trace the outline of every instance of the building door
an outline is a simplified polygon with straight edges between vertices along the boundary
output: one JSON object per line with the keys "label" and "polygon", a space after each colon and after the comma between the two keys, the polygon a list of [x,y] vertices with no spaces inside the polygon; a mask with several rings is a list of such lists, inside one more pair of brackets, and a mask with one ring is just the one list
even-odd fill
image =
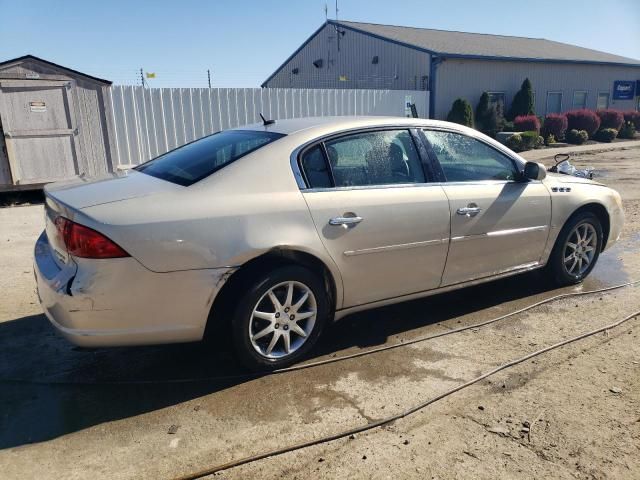
{"label": "building door", "polygon": [[547,99],[546,112],[547,114],[552,113],[560,113],[562,110],[562,92],[547,92]]}
{"label": "building door", "polygon": [[603,109],[607,109],[609,106],[609,93],[607,92],[599,92],[598,94],[597,101],[597,105],[596,107],[598,110]]}
{"label": "building door", "polygon": [[13,184],[35,184],[70,177],[77,174],[76,124],[74,111],[73,98],[71,94],[72,82],[53,80],[14,80],[2,79],[0,83],[0,116],[3,128],[5,144],[10,167]]}

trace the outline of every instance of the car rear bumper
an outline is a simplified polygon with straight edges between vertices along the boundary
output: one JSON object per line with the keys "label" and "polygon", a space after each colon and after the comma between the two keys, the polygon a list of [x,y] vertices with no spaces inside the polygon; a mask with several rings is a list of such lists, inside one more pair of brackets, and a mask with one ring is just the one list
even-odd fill
{"label": "car rear bumper", "polygon": [[87,347],[137,345],[197,341],[202,339],[211,306],[217,294],[233,269],[227,268],[158,273],[148,270],[133,258],[94,260],[71,257],[62,269],[54,260],[44,231],[36,243],[34,268],[39,299],[46,315],[59,332],[74,344]]}

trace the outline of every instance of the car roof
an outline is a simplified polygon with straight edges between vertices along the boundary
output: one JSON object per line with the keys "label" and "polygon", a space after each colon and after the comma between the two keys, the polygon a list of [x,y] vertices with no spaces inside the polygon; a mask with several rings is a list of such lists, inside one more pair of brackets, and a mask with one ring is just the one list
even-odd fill
{"label": "car roof", "polygon": [[235,129],[236,130],[269,131],[288,135],[304,131],[307,133],[313,133],[313,130],[324,131],[331,129],[338,131],[359,128],[382,126],[445,126],[456,129],[463,130],[459,125],[441,121],[418,118],[401,117],[369,116],[327,116],[325,117],[305,117],[290,119],[277,120],[273,123],[265,126],[262,122],[242,126]]}

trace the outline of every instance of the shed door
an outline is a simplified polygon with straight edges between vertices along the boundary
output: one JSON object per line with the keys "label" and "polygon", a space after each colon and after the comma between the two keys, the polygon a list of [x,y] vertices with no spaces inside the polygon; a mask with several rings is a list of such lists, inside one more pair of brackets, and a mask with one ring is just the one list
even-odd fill
{"label": "shed door", "polygon": [[29,80],[0,80],[0,113],[12,178],[14,184],[33,184],[71,177],[77,174],[77,156],[75,138],[77,132],[71,93],[72,85],[71,81]]}

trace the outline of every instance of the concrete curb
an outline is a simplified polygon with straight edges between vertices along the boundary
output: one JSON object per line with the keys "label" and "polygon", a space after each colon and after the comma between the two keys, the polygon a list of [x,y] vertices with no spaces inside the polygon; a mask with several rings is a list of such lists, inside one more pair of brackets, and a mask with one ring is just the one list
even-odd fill
{"label": "concrete curb", "polygon": [[593,153],[626,149],[633,148],[640,148],[640,140],[633,140],[631,141],[619,142],[608,144],[586,145],[536,150],[533,150],[520,153],[520,156],[528,160],[538,160],[548,158],[550,158],[559,153],[565,153],[569,154],[580,153]]}

